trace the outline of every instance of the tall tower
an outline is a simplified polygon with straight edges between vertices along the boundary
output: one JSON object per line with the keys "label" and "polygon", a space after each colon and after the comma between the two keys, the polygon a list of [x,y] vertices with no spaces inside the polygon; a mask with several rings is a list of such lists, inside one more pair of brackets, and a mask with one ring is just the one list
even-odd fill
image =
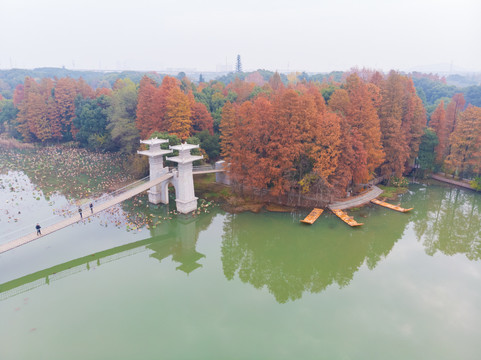
{"label": "tall tower", "polygon": [[[155,138],[148,140],[141,140],[140,143],[149,145],[149,149],[144,151],[137,151],[138,154],[149,156],[150,180],[158,178],[167,173],[168,173],[169,169],[163,167],[163,156],[172,152],[172,150],[165,150],[160,148],[161,144],[169,142],[167,140]],[[148,194],[149,202],[156,204],[162,203],[167,204],[169,203],[168,192],[162,184],[159,184],[149,189]]]}
{"label": "tall tower", "polygon": [[197,206],[197,197],[195,197],[192,169],[192,163],[203,158],[202,156],[191,155],[190,150],[200,147],[199,146],[185,143],[180,144],[182,145],[170,146],[170,149],[179,151],[179,155],[174,157],[167,158],[167,160],[178,163],[178,167],[173,179],[176,193],[176,197],[177,211],[186,214],[196,210]]}
{"label": "tall tower", "polygon": [[237,73],[241,73],[242,72],[242,68],[241,59],[240,55],[237,55],[236,70]]}

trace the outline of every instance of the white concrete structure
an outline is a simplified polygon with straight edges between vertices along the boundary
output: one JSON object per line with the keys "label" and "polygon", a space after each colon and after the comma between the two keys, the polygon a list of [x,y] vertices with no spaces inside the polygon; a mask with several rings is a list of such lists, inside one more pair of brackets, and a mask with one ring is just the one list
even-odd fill
{"label": "white concrete structure", "polygon": [[[139,141],[143,144],[149,145],[149,150],[141,151],[137,151],[138,154],[145,155],[149,157],[150,176],[150,180],[153,180],[167,174],[169,171],[168,167],[164,169],[163,162],[163,156],[172,152],[172,150],[165,150],[160,147],[162,143],[168,143],[168,140],[155,138],[153,139]],[[149,203],[157,204],[161,203],[166,204],[169,204],[168,193],[168,180],[151,188],[148,192]]]}
{"label": "white concrete structure", "polygon": [[192,169],[192,163],[203,158],[203,156],[199,156],[191,155],[190,152],[192,149],[199,148],[199,145],[195,145],[184,143],[182,145],[170,146],[170,149],[179,151],[179,155],[174,157],[167,158],[167,160],[175,162],[178,164],[177,171],[173,172],[173,182],[176,193],[176,197],[177,211],[184,214],[189,213],[197,209],[197,197],[195,197],[193,176]]}

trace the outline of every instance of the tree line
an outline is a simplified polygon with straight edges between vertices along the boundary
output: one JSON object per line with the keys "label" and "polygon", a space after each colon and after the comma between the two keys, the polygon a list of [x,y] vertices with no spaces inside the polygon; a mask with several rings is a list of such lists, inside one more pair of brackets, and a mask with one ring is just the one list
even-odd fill
{"label": "tree line", "polygon": [[157,135],[200,143],[207,158],[213,161],[221,155],[231,164],[231,174],[237,184],[258,189],[267,189],[277,194],[293,191],[309,193],[325,190],[344,192],[351,189],[357,189],[374,177],[399,178],[418,166],[431,171],[442,170],[464,176],[475,176],[481,174],[480,108],[467,105],[462,94],[454,94],[451,99],[442,99],[429,117],[421,92],[417,91],[411,77],[392,71],[388,74],[365,70],[353,70],[347,73],[317,80],[304,73],[285,76],[275,73],[269,77],[267,72],[241,74],[226,85],[220,81],[194,83],[187,78],[165,76],[161,79],[144,74],[138,84],[127,78],[117,79],[112,86],[92,88],[82,78],[36,79],[26,76],[24,83],[16,86],[12,99],[0,99],[0,130],[25,141],[44,143],[73,141],[86,148],[132,154],[138,149],[139,139]]}

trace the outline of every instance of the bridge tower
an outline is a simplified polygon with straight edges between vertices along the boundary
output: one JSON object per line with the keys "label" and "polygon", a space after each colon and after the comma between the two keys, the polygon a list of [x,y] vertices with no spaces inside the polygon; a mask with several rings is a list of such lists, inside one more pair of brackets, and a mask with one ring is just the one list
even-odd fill
{"label": "bridge tower", "polygon": [[174,157],[167,158],[167,160],[175,162],[178,164],[177,171],[174,172],[173,181],[176,193],[176,199],[177,211],[186,214],[191,212],[197,209],[197,197],[195,197],[193,176],[192,169],[194,161],[202,159],[204,156],[197,156],[190,153],[191,150],[199,147],[199,145],[195,145],[184,143],[180,145],[170,146],[170,149],[179,151],[179,155]]}
{"label": "bridge tower", "polygon": [[[149,146],[149,150],[137,151],[138,154],[149,156],[150,180],[156,179],[169,172],[168,167],[164,169],[163,162],[163,156],[172,152],[172,150],[165,150],[160,147],[162,143],[168,143],[168,140],[153,138],[155,139],[141,140],[140,142]],[[160,184],[151,188],[148,192],[149,203],[157,204],[161,203],[166,204],[169,203],[167,187]]]}

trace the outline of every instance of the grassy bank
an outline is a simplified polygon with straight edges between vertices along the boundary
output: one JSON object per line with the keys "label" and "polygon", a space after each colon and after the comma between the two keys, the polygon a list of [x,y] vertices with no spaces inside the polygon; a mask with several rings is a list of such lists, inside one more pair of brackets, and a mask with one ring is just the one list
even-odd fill
{"label": "grassy bank", "polygon": [[394,200],[401,194],[403,194],[408,191],[408,187],[396,187],[390,186],[378,185],[379,188],[383,190],[383,193],[379,196],[381,199]]}
{"label": "grassy bank", "polygon": [[225,185],[216,183],[215,180],[215,174],[205,174],[203,175],[196,175],[194,178],[194,183],[196,195],[209,201],[214,201],[220,204],[223,209],[229,212],[234,213],[249,211],[256,213],[260,212],[263,209],[274,212],[289,212],[293,209],[291,208],[280,205],[272,204],[260,201],[255,197],[251,196],[240,196],[233,192],[230,187]]}

